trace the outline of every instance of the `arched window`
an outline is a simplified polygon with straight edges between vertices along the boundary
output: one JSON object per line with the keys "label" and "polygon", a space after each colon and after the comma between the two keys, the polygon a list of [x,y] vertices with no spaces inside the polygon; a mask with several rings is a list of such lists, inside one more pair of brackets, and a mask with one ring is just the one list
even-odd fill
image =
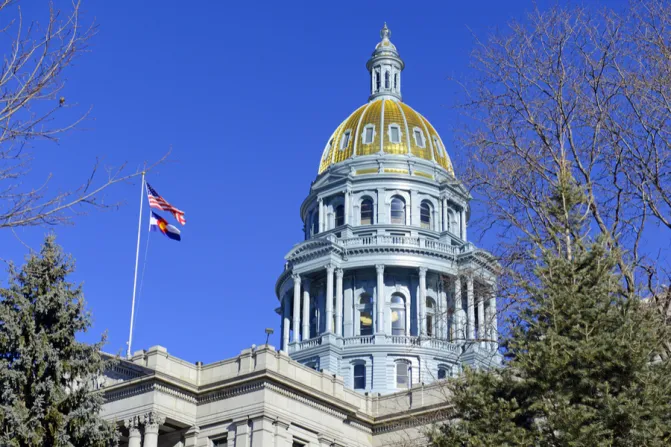
{"label": "arched window", "polygon": [[407,388],[411,385],[412,381],[411,372],[411,367],[409,363],[405,361],[398,361],[396,364],[396,388]]}
{"label": "arched window", "polygon": [[405,203],[402,199],[398,197],[394,197],[391,202],[391,224],[406,224],[405,209]]}
{"label": "arched window", "polygon": [[394,293],[391,297],[391,311],[392,331],[392,335],[405,335],[406,319],[405,298],[399,293]]}
{"label": "arched window", "polygon": [[388,71],[386,71],[385,74],[385,88],[388,89],[390,88],[390,75]]}
{"label": "arched window", "polygon": [[335,223],[336,227],[344,225],[344,206],[342,205],[338,205],[335,210]]}
{"label": "arched window", "polygon": [[398,75],[396,72],[394,75],[394,90],[398,90]]}
{"label": "arched window", "polygon": [[366,293],[360,295],[358,308],[359,314],[359,335],[364,336],[368,336],[373,334],[373,300],[372,296]]}
{"label": "arched window", "polygon": [[373,216],[373,201],[367,198],[362,200],[361,204],[360,213],[360,220],[361,225],[371,225],[374,223]]}
{"label": "arched window", "polygon": [[447,369],[444,367],[439,367],[438,372],[438,378],[439,380],[447,378]]}
{"label": "arched window", "polygon": [[426,332],[428,336],[433,336],[434,332],[435,308],[435,302],[432,298],[428,297],[426,299]]}
{"label": "arched window", "polygon": [[354,389],[359,390],[366,390],[366,369],[365,364],[358,363],[354,365],[353,372],[353,381]]}
{"label": "arched window", "polygon": [[376,71],[375,74],[375,80],[376,88],[376,92],[380,90],[381,84],[380,75],[379,71]]}
{"label": "arched window", "polygon": [[423,201],[420,206],[420,223],[422,228],[431,229],[432,227],[432,211],[431,206],[428,201]]}

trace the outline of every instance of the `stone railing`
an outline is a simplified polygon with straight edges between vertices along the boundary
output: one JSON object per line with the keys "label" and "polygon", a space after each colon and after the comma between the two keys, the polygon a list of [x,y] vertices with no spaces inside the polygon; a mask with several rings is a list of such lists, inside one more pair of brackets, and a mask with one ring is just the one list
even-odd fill
{"label": "stone railing", "polygon": [[464,251],[459,247],[453,246],[449,244],[435,240],[422,237],[396,236],[391,235],[374,235],[370,236],[366,236],[343,239],[337,242],[345,249],[351,249],[360,247],[379,246],[394,246],[414,248],[420,248],[434,250],[443,253],[454,255]]}
{"label": "stone railing", "polygon": [[[345,337],[340,337],[330,334],[328,336],[336,346],[342,347],[346,347],[362,345],[400,345],[412,347],[437,349],[449,351],[457,352],[461,349],[459,344],[440,339],[426,337],[398,335],[376,335]],[[325,334],[320,336],[299,342],[289,344],[289,353],[306,350],[320,346],[329,341],[324,341]]]}
{"label": "stone railing", "polygon": [[375,344],[375,335],[370,335],[366,336],[346,337],[342,338],[342,345],[345,346],[355,345],[370,344]]}

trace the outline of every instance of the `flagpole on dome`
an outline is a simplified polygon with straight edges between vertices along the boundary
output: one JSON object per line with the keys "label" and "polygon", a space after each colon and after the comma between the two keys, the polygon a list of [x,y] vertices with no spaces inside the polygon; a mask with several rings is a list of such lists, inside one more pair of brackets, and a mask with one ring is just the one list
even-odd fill
{"label": "flagpole on dome", "polygon": [[140,206],[138,226],[138,230],[136,250],[135,268],[131,311],[129,336],[127,344],[127,358],[131,358],[131,348],[133,332],[134,315],[136,294],[137,279],[139,258],[140,241],[142,220],[142,212],[145,190],[145,171],[142,171],[141,184]]}

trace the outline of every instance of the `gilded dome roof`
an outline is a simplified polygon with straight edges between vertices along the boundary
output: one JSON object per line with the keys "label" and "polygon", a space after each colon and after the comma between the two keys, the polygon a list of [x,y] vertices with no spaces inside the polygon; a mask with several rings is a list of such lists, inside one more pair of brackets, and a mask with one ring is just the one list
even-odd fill
{"label": "gilded dome roof", "polygon": [[358,108],[338,126],[327,143],[321,159],[319,173],[323,172],[330,166],[354,157],[381,154],[390,154],[402,156],[414,156],[428,161],[432,161],[454,175],[452,164],[441,138],[427,119],[403,102],[390,97],[379,97]]}

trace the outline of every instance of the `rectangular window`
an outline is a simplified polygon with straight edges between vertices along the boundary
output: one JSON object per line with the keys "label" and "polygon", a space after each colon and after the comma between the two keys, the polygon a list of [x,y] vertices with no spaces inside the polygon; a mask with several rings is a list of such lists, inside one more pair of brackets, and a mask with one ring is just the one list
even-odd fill
{"label": "rectangular window", "polygon": [[397,388],[408,388],[409,382],[409,377],[408,370],[409,368],[407,364],[402,362],[398,362],[396,366]]}
{"label": "rectangular window", "polygon": [[212,447],[221,447],[226,446],[228,445],[227,438],[228,437],[222,437],[224,438],[219,438],[212,440]]}
{"label": "rectangular window", "polygon": [[364,336],[373,335],[373,321],[372,312],[364,310],[360,311],[360,335]]}
{"label": "rectangular window", "polygon": [[391,141],[393,143],[399,143],[400,141],[400,135],[399,128],[395,126],[392,126],[390,129]]}
{"label": "rectangular window", "polygon": [[358,364],[354,366],[354,375],[353,379],[354,385],[354,389],[364,390],[366,388],[366,384],[365,365]]}
{"label": "rectangular window", "polygon": [[369,144],[373,142],[373,133],[374,129],[372,127],[368,127],[365,129],[364,138],[364,142],[365,144]]}
{"label": "rectangular window", "polygon": [[346,131],[343,135],[341,142],[341,149],[345,149],[348,146],[350,138],[350,131]]}
{"label": "rectangular window", "polygon": [[415,129],[414,131],[414,135],[416,143],[418,146],[423,147],[425,146],[424,143],[422,132],[418,129]]}

